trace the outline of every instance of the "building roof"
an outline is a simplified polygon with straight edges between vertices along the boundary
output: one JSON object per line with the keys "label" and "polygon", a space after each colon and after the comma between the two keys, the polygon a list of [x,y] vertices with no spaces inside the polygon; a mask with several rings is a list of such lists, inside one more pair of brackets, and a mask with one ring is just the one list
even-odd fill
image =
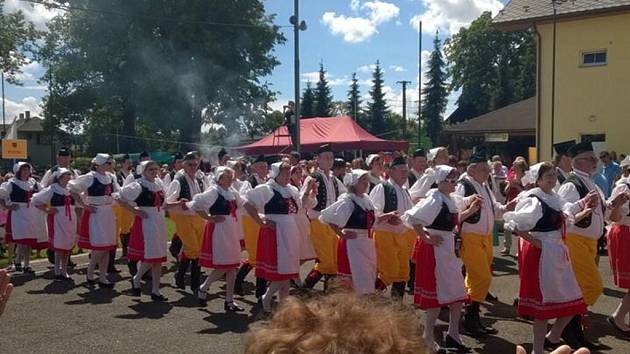
{"label": "building roof", "polygon": [[443,129],[444,133],[449,134],[459,134],[472,135],[488,133],[509,133],[534,134],[536,127],[536,96],[526,99],[460,123],[447,126]]}
{"label": "building roof", "polygon": [[[550,20],[553,15],[553,9],[552,0],[511,0],[499,13],[493,20],[494,23],[501,27],[508,29],[522,29],[530,26],[532,22]],[[625,10],[630,10],[630,0],[556,0],[556,10],[557,18],[562,18],[596,14],[612,11]]]}

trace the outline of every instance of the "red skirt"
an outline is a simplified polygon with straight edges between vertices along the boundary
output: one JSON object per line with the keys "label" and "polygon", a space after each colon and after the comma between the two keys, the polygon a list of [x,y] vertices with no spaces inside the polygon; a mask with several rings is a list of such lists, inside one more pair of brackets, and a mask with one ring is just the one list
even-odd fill
{"label": "red skirt", "polygon": [[610,229],[608,233],[608,245],[609,259],[613,276],[613,280],[615,285],[621,288],[630,289],[630,227],[626,225],[614,224]]}
{"label": "red skirt", "polygon": [[55,215],[53,214],[48,214],[47,217],[47,223],[48,237],[49,249],[51,249],[55,251],[66,251],[64,252],[72,251],[72,248],[68,249],[63,249],[53,246],[56,244],[54,243],[55,233],[54,221]]}
{"label": "red skirt", "polygon": [[281,281],[293,279],[298,277],[298,273],[292,274],[279,274],[277,266],[278,261],[277,242],[275,230],[265,227],[261,227],[258,236],[256,260],[256,277],[262,278],[268,281]]}
{"label": "red skirt", "polygon": [[141,261],[147,263],[159,263],[166,262],[167,258],[166,257],[154,258],[146,258],[144,248],[144,236],[142,224],[143,222],[143,218],[139,216],[135,216],[131,229],[131,232],[128,246],[127,255],[128,259],[132,261]]}
{"label": "red skirt", "polygon": [[352,273],[348,257],[346,239],[339,238],[338,242],[337,265],[337,275],[351,277]]}
{"label": "red skirt", "polygon": [[7,220],[5,226],[5,239],[7,243],[14,243],[29,246],[33,249],[39,250],[43,249],[47,249],[49,245],[49,242],[40,242],[35,238],[13,239],[12,235],[11,218],[12,220],[11,210],[8,211]]}
{"label": "red skirt", "polygon": [[456,303],[466,302],[466,300],[458,300],[447,303],[439,303],[437,294],[437,290],[435,274],[435,270],[436,264],[433,246],[417,239],[415,243],[414,251],[415,261],[415,277],[414,300],[414,305],[424,310],[443,307]]}
{"label": "red skirt", "polygon": [[88,249],[98,251],[110,251],[116,249],[116,245],[106,246],[95,246],[91,244],[90,239],[90,220],[91,212],[85,208],[82,213],[79,228],[79,238],[77,244],[78,247],[82,249]]}
{"label": "red skirt", "polygon": [[536,319],[545,320],[556,318],[581,314],[586,312],[587,306],[582,298],[564,303],[543,303],[543,297],[540,289],[539,276],[539,269],[541,253],[541,249],[534,246],[526,240],[522,240],[519,255],[519,264],[520,284],[519,299],[517,311],[520,316],[530,316]]}
{"label": "red skirt", "polygon": [[201,249],[199,260],[199,264],[203,267],[217,269],[233,269],[239,267],[240,263],[230,264],[217,264],[214,262],[213,251],[213,236],[216,224],[211,222],[206,222]]}

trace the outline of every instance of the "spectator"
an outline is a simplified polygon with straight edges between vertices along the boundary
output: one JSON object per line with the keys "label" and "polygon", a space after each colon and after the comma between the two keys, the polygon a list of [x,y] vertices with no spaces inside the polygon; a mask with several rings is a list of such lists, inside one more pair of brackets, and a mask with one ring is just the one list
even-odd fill
{"label": "spectator", "polygon": [[598,184],[604,193],[607,199],[609,197],[612,191],[612,187],[617,179],[618,179],[622,172],[621,168],[617,162],[613,159],[610,153],[606,151],[602,151],[599,156],[602,163],[602,167],[599,172],[604,178],[602,182],[605,183],[603,186]]}

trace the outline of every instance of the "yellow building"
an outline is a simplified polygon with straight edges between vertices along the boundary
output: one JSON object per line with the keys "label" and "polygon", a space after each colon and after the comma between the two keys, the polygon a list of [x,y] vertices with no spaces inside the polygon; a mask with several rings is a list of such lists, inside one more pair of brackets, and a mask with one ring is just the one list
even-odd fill
{"label": "yellow building", "polygon": [[540,0],[512,0],[493,20],[500,29],[511,31],[531,29],[536,32],[538,43],[537,100],[536,138],[539,160],[546,160],[552,157],[552,142],[560,142],[569,140],[603,142],[602,146],[618,153],[630,154],[630,0],[589,0],[555,1],[555,100],[553,91],[554,23],[554,2]]}

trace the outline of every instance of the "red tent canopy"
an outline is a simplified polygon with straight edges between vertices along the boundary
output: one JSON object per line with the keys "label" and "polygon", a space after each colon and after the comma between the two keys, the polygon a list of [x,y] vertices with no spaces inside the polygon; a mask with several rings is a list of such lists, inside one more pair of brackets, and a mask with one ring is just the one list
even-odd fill
{"label": "red tent canopy", "polygon": [[[329,143],[334,151],[355,150],[384,151],[407,150],[409,145],[407,141],[386,140],[375,137],[362,128],[349,115],[329,118],[308,118],[300,120],[301,139],[300,144],[303,152],[315,152],[320,145]],[[286,126],[281,126],[269,135],[251,144],[234,148],[249,155],[266,154],[275,154],[290,151],[292,148]]]}

